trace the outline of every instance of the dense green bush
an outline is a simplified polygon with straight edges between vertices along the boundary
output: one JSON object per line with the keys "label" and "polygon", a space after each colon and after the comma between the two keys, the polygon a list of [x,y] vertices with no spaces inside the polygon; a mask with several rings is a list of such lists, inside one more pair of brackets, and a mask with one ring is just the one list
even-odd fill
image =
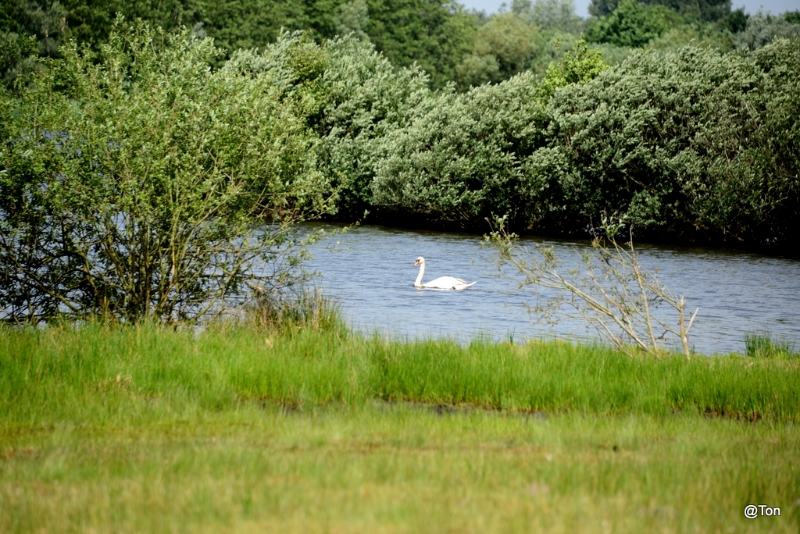
{"label": "dense green bush", "polygon": [[[48,317],[72,309],[74,314],[107,312],[126,319],[149,315],[172,319],[195,315],[200,302],[247,292],[247,286],[268,284],[246,280],[245,267],[250,258],[269,263],[286,238],[285,228],[258,234],[263,239],[235,269],[215,264],[236,257],[230,243],[251,244],[244,237],[268,215],[288,224],[306,216],[321,216],[369,220],[486,229],[485,218],[504,215],[515,230],[580,234],[605,211],[632,222],[640,238],[713,241],[750,245],[773,244],[789,251],[797,240],[791,225],[798,217],[798,162],[800,158],[800,48],[797,41],[778,41],[757,50],[726,53],[706,47],[640,51],[604,44],[621,63],[609,68],[599,51],[577,40],[540,76],[532,70],[458,94],[453,85],[431,92],[428,75],[418,66],[397,67],[360,33],[319,43],[308,33],[285,33],[266,49],[238,51],[226,63],[214,45],[188,29],[179,34],[139,30],[135,37],[116,36],[97,58],[69,46],[61,58],[30,68],[31,85],[14,96],[3,92],[0,109],[0,236],[2,308],[7,318]],[[178,249],[206,258],[180,264]],[[194,239],[212,239],[214,246],[194,246]],[[174,272],[192,281],[176,285]]]}
{"label": "dense green bush", "polygon": [[530,74],[522,74],[500,84],[480,86],[463,95],[452,92],[434,94],[408,127],[390,132],[382,146],[387,157],[381,160],[376,177],[371,185],[373,202],[392,212],[410,214],[419,220],[469,224],[495,213],[508,213],[513,216],[526,217],[521,210],[535,209],[538,184],[527,180],[521,165],[521,156],[531,151],[537,130],[531,122],[542,105],[535,100],[536,83]]}
{"label": "dense green bush", "polygon": [[662,236],[669,234],[726,239],[730,242],[797,241],[792,226],[798,215],[800,144],[800,81],[800,48],[797,41],[778,41],[750,55],[724,54],[708,49],[685,48],[673,53],[641,52],[629,57],[620,67],[607,70],[587,85],[572,85],[557,92],[549,104],[548,148],[532,156],[550,186],[551,205],[558,208],[549,213],[550,225],[578,227],[605,210],[618,212],[640,227]]}
{"label": "dense green bush", "polygon": [[304,104],[283,92],[271,76],[247,76],[233,64],[214,72],[208,66],[219,53],[210,40],[195,40],[188,31],[168,35],[139,24],[131,28],[118,26],[97,58],[72,46],[62,48],[64,57],[40,72],[18,100],[3,94],[0,104],[0,320],[33,321],[60,316],[102,315],[128,322],[147,318],[168,321],[196,318],[226,299],[288,283],[286,270],[271,271],[276,256],[287,242],[290,224],[308,215],[327,211],[327,185],[312,159],[314,139],[303,121]]}
{"label": "dense green bush", "polygon": [[284,94],[290,95],[293,101],[302,103],[307,126],[315,135],[314,159],[318,169],[331,184],[338,197],[336,208],[339,218],[360,219],[366,210],[373,207],[370,184],[376,173],[376,166],[385,154],[381,147],[383,140],[392,132],[407,126],[414,116],[431,105],[428,77],[419,67],[396,68],[369,43],[351,35],[317,44],[300,32],[282,34],[278,41],[263,51],[239,51],[228,64],[251,73],[268,73]]}
{"label": "dense green bush", "polygon": [[420,67],[396,68],[370,45],[351,39],[340,39],[325,44],[330,56],[323,80],[329,94],[316,130],[320,138],[317,154],[320,171],[331,180],[339,195],[338,208],[340,215],[355,218],[363,216],[365,210],[372,208],[370,184],[385,153],[380,146],[383,140],[395,132],[408,126],[414,114],[420,113],[429,103],[428,77]]}
{"label": "dense green bush", "polygon": [[800,48],[795,41],[778,41],[751,54],[727,54],[708,48],[686,47],[673,52],[639,51],[615,68],[605,69],[598,52],[581,45],[551,67],[543,81],[526,72],[500,84],[477,87],[462,95],[449,91],[433,93],[412,108],[413,120],[406,126],[394,128],[369,146],[377,154],[374,180],[364,175],[362,199],[384,209],[383,215],[411,217],[421,224],[448,223],[463,227],[484,228],[486,216],[507,215],[513,226],[549,232],[581,233],[604,212],[626,217],[642,238],[777,246],[789,251],[797,239],[790,228],[798,213],[800,117]]}
{"label": "dense green bush", "polygon": [[541,192],[548,187],[543,175],[530,165],[530,156],[546,142],[544,103],[557,88],[576,83],[586,83],[605,68],[599,53],[580,42],[558,65],[552,65],[541,84],[529,71],[496,85],[484,85],[461,95],[450,92],[435,93],[408,127],[396,130],[387,136],[382,148],[386,155],[381,161],[372,185],[373,202],[390,210],[433,221],[453,223],[462,226],[483,227],[485,218],[495,215],[506,215],[513,223],[527,225],[543,216],[549,208],[543,202],[547,197]]}

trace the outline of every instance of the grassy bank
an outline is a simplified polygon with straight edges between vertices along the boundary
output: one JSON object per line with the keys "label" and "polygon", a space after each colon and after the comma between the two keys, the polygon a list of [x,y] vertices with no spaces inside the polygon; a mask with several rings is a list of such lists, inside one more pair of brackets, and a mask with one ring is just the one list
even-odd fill
{"label": "grassy bank", "polygon": [[[443,341],[401,343],[352,335],[342,328],[285,330],[281,333],[239,328],[210,330],[198,335],[153,327],[111,329],[93,326],[32,331],[4,331],[0,339],[0,531],[5,532],[635,532],[796,532],[800,521],[800,431],[797,427],[800,362],[793,358],[758,359],[741,357],[636,359],[607,349],[551,342],[522,346],[476,343],[467,347]],[[750,503],[781,507],[781,516],[744,519],[743,508]]]}
{"label": "grassy bank", "polygon": [[92,325],[78,330],[69,327],[39,331],[5,331],[0,342],[0,412],[6,422],[35,424],[62,421],[106,423],[185,412],[232,409],[244,402],[270,403],[295,408],[331,404],[357,406],[373,400],[473,406],[488,409],[528,412],[541,411],[665,416],[676,412],[722,415],[748,420],[799,421],[800,415],[797,386],[800,382],[800,358],[695,357],[688,361],[680,356],[635,358],[602,346],[583,346],[560,342],[532,343],[524,346],[476,342],[466,347],[450,341],[401,342],[352,335],[343,328],[299,329],[276,333],[244,328],[222,328],[198,334],[151,327],[109,329]]}

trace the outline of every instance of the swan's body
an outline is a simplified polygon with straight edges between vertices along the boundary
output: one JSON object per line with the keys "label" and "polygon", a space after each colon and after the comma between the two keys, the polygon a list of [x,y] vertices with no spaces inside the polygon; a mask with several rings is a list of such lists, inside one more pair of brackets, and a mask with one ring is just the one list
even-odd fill
{"label": "swan's body", "polygon": [[440,277],[424,284],[422,282],[425,269],[425,261],[423,257],[418,257],[415,262],[414,266],[420,265],[419,273],[414,284],[414,288],[423,289],[452,290],[463,290],[469,288],[477,282],[468,283],[464,280],[448,276]]}

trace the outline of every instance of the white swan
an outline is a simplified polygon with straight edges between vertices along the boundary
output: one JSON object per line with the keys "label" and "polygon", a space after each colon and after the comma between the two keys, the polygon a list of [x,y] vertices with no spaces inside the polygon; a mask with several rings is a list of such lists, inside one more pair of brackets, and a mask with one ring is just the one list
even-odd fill
{"label": "white swan", "polygon": [[420,256],[415,260],[414,266],[420,265],[419,273],[413,287],[420,289],[456,290],[463,290],[469,288],[477,282],[468,283],[464,280],[448,276],[443,276],[422,285],[422,280],[425,269],[425,259]]}

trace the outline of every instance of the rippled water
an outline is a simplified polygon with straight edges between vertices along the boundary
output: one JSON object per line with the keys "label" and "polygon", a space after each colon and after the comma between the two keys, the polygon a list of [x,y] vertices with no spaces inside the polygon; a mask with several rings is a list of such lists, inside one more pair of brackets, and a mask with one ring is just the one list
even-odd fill
{"label": "rippled water", "polygon": [[[554,325],[540,323],[526,311],[523,303],[535,303],[535,288],[517,289],[517,279],[510,272],[500,278],[492,261],[493,251],[483,246],[480,236],[435,232],[398,230],[372,226],[361,226],[313,246],[310,268],[319,272],[318,286],[338,303],[351,326],[362,331],[376,331],[401,338],[446,337],[467,341],[478,336],[487,336],[497,340],[562,337],[587,339],[597,336],[578,321],[566,320]],[[768,332],[776,338],[793,342],[800,351],[800,261],[727,251],[639,246],[639,259],[648,269],[658,265],[660,278],[675,294],[687,296],[688,309],[701,308],[689,337],[694,350],[705,354],[743,352],[745,332]],[[426,258],[425,282],[445,274],[478,283],[467,291],[455,292],[417,290],[412,286],[419,269],[411,265],[418,255]],[[559,257],[575,262],[579,251],[589,245],[584,242],[552,241],[529,239],[521,243],[530,246],[539,243],[553,244]]]}

